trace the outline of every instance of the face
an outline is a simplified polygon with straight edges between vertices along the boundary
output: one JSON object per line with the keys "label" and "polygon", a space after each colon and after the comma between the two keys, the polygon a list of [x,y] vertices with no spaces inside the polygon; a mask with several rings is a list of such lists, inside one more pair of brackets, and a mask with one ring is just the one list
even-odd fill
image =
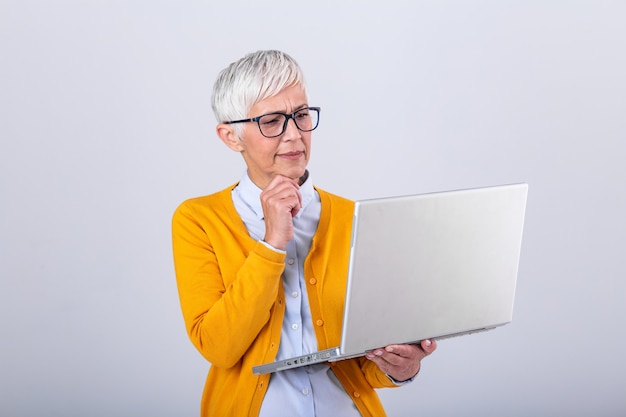
{"label": "face", "polygon": [[[253,122],[245,123],[241,137],[236,136],[232,125],[220,124],[217,128],[219,137],[232,149],[241,153],[247,165],[249,178],[263,190],[276,175],[280,175],[296,179],[304,174],[310,155],[311,132],[301,132],[291,118],[284,133],[280,136],[273,138],[267,138],[260,133],[258,124]],[[291,113],[308,105],[306,96],[301,86],[297,85],[285,89],[276,95],[259,102],[252,107],[248,117],[254,117],[274,112]]]}

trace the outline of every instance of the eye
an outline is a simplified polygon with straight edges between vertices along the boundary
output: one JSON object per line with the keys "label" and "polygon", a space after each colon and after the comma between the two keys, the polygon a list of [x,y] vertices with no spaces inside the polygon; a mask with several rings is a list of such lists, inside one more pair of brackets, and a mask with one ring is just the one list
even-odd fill
{"label": "eye", "polygon": [[296,113],[295,117],[299,120],[303,120],[309,117],[310,117],[309,109],[304,109]]}
{"label": "eye", "polygon": [[265,116],[260,119],[260,123],[264,126],[270,127],[276,125],[281,124],[283,118],[279,115],[269,115]]}

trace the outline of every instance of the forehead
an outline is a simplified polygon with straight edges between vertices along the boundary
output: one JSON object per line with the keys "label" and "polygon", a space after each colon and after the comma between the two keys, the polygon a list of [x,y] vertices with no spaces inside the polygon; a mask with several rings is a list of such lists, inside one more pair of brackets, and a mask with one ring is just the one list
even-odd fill
{"label": "forehead", "polygon": [[290,113],[299,108],[307,105],[307,99],[306,92],[299,83],[282,90],[275,95],[262,100],[253,105],[250,111],[251,116],[267,113],[276,112],[283,112]]}

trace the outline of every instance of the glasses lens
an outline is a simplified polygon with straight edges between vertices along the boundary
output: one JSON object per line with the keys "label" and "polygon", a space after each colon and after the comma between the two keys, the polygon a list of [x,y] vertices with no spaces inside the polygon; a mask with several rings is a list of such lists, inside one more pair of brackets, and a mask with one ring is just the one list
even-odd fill
{"label": "glasses lens", "polygon": [[312,131],[317,127],[319,119],[319,112],[315,109],[306,108],[299,111],[294,114],[294,119],[298,128],[303,131]]}
{"label": "glasses lens", "polygon": [[273,137],[278,136],[282,134],[284,129],[286,116],[282,114],[269,114],[261,117],[258,122],[261,132],[265,136],[269,137]]}

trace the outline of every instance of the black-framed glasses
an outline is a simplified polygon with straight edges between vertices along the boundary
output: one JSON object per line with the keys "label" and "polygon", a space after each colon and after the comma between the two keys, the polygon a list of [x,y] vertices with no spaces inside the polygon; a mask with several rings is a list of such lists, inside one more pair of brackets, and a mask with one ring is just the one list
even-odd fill
{"label": "black-framed glasses", "polygon": [[261,115],[254,118],[222,122],[228,124],[252,122],[256,122],[262,135],[268,138],[274,138],[280,136],[285,132],[289,120],[293,119],[296,126],[300,131],[309,132],[317,128],[319,120],[320,107],[304,107],[290,114],[278,112]]}

